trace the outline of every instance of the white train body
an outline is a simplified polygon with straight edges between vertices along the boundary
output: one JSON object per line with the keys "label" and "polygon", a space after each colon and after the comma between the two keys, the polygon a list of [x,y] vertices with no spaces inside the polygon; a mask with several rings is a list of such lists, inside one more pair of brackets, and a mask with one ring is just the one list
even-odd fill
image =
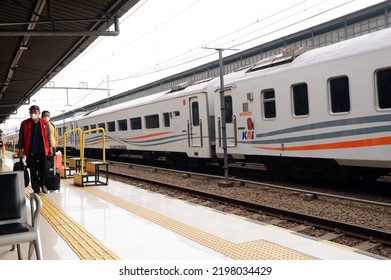
{"label": "white train body", "polygon": [[[295,58],[292,62],[253,71],[247,69],[225,76],[226,95],[232,98],[232,113],[237,121],[227,124],[228,150],[233,157],[242,158],[256,155],[267,156],[324,159],[333,159],[341,165],[386,168],[391,168],[391,102],[391,55],[391,28],[382,31],[306,52]],[[295,114],[293,93],[295,85],[298,92],[303,85],[307,86],[308,102],[308,112]],[[217,145],[217,154],[220,158],[223,152],[221,145]],[[252,120],[254,127],[250,130],[247,125],[248,117]],[[219,104],[215,103],[215,111],[219,110]],[[275,109],[270,109],[271,103],[275,103]],[[345,96],[342,100],[338,100],[338,95]],[[377,91],[382,86],[382,93]],[[219,121],[216,117],[216,128]],[[216,90],[216,98],[220,94]],[[379,72],[381,77],[377,81]],[[379,105],[379,95],[381,100]]]}
{"label": "white train body", "polygon": [[[226,113],[227,152],[231,159],[264,162],[270,169],[287,167],[278,163],[295,164],[293,159],[315,166],[322,160],[332,162],[339,166],[366,168],[377,168],[387,173],[391,167],[391,28],[321,48],[307,51],[300,54],[278,56],[261,61],[251,67],[224,76]],[[185,154],[189,158],[213,159],[216,155],[220,160],[223,156],[220,98],[220,78],[194,84],[172,92],[165,92],[130,101],[66,120],[66,130],[78,127],[85,130],[104,125],[106,130],[107,149],[135,152],[148,152],[154,154]],[[102,148],[100,134],[87,134],[86,149],[98,149]],[[109,122],[115,122],[114,131],[108,128]],[[134,118],[140,118],[134,130]],[[126,123],[126,127],[120,128],[120,120]],[[318,168],[328,168],[322,163]],[[74,147],[78,148],[77,142],[73,141]],[[61,120],[56,126],[63,126]]]}
{"label": "white train body", "polygon": [[[209,97],[206,88],[208,81],[204,81],[190,86],[178,91],[173,90],[148,96],[92,112],[79,115],[71,120],[66,120],[66,130],[73,128],[80,128],[84,131],[100,127],[105,128],[106,138],[106,149],[119,153],[126,151],[135,154],[144,154],[154,155],[185,154],[189,158],[195,158],[210,159],[214,154],[212,131],[210,127],[214,125],[209,118],[214,116],[210,112],[214,105],[209,106]],[[85,150],[102,149],[102,135],[98,133],[87,133],[85,139]],[[80,148],[79,142],[73,140],[76,134],[72,134],[67,139],[67,147]],[[63,137],[60,137],[60,147],[63,142]],[[62,125],[58,121],[55,126]]]}

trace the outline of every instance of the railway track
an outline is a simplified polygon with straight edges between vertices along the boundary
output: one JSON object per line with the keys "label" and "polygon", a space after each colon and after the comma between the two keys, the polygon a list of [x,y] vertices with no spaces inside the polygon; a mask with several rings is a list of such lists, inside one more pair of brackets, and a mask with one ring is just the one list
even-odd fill
{"label": "railway track", "polygon": [[[145,173],[139,171],[144,167],[129,165],[133,168],[126,167],[122,169],[124,171],[110,171],[109,176],[113,179],[124,181],[155,192],[159,192],[183,200],[213,208],[217,210],[243,216],[250,219],[283,227],[299,233],[316,237],[322,239],[332,241],[377,255],[381,258],[391,258],[391,231],[379,229],[321,216],[270,205],[271,204],[248,201],[240,198],[203,190],[197,188],[197,184],[200,184],[199,178],[189,187],[184,184],[173,183],[163,179],[162,172],[173,172],[166,169],[162,171],[155,167],[146,169]],[[181,173],[175,173],[176,177],[180,177],[182,182],[187,182],[194,177],[202,178],[202,174],[196,173],[191,173],[180,171]],[[378,207],[391,208],[390,204],[379,202],[361,200],[353,201],[357,199],[352,198],[353,203],[369,203],[374,204]],[[201,182],[216,182],[222,179],[220,176],[213,176],[207,175]],[[318,193],[316,194],[308,194],[308,199],[312,200],[314,196],[326,196],[328,194]],[[281,187],[285,191],[297,192],[299,190],[292,188]],[[237,181],[237,187],[242,188],[243,181]],[[129,170],[131,170],[138,175],[129,175]],[[329,195],[334,199],[343,199],[343,197],[332,197],[334,195]],[[256,182],[245,182],[245,184],[253,184]],[[265,188],[271,188],[270,184]]]}

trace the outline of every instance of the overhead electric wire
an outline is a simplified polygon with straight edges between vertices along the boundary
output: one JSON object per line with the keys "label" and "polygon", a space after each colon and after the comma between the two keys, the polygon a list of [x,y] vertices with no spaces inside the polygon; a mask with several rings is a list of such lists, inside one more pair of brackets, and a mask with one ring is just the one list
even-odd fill
{"label": "overhead electric wire", "polygon": [[[193,2],[177,13],[172,16],[171,16],[166,20],[149,30],[144,32],[142,35],[136,38],[124,46],[120,48],[103,58],[98,60],[97,62],[83,70],[84,71],[87,69],[92,68],[110,58],[117,53],[123,50],[133,44],[139,41],[143,38],[149,35],[154,32],[161,27],[189,9],[197,3],[201,1],[202,0],[195,0],[197,1]],[[148,2],[150,0],[147,0],[144,2],[134,10],[131,14],[127,15],[127,17],[121,21],[121,25],[124,22],[132,15]],[[84,56],[94,49],[101,41],[107,38],[108,37],[103,37],[95,44],[91,47],[87,51],[83,53]],[[76,73],[75,76],[77,75]]]}
{"label": "overhead electric wire", "polygon": [[[275,13],[255,22],[242,27],[236,30],[199,46],[191,50],[175,56],[160,63],[149,67],[126,77],[108,80],[112,83],[154,74],[189,64],[206,58],[211,56],[215,56],[215,53],[202,49],[203,46],[212,44],[217,41],[247,29],[260,23],[282,14],[298,7],[304,3],[311,0],[304,0],[276,13]],[[353,2],[357,0],[350,0],[348,1],[315,14],[264,34],[233,45],[230,45],[229,48],[237,48],[240,46],[282,30],[283,30],[306,21],[317,17]],[[249,32],[234,39],[221,43],[217,47],[221,47],[257,32],[271,26],[282,22],[303,12],[303,10],[301,10],[288,16],[263,26],[253,31]],[[138,40],[160,27],[187,10],[201,0],[197,0],[156,27],[148,31],[126,46],[134,43]],[[316,7],[330,0],[324,0],[306,8],[305,11]],[[76,105],[88,96],[93,90],[89,94],[75,104]],[[146,0],[138,9],[142,7],[149,0]],[[126,47],[124,47],[114,52],[117,53]],[[186,55],[188,55],[186,58],[180,58]],[[108,58],[107,56],[104,60]]]}
{"label": "overhead electric wire", "polygon": [[[308,1],[306,0],[292,6],[284,10],[269,16],[262,20],[255,23],[250,24],[218,38],[214,40],[201,45],[198,47],[200,51],[199,52],[178,61],[172,61],[175,59],[192,52],[198,48],[193,48],[192,50],[169,59],[159,64],[159,70],[156,65],[151,66],[134,74],[121,78],[109,80],[112,82],[122,81],[128,79],[149,75],[173,68],[182,66],[215,54],[203,55],[206,51],[201,49],[203,46],[212,44],[214,42],[222,38],[229,36],[247,28],[253,25],[271,18],[282,13],[290,10]],[[291,24],[269,32],[262,35],[245,41],[237,44],[228,46],[227,48],[237,48],[240,46],[255,40],[285,29],[316,17],[320,15],[331,11],[341,7],[357,0],[350,0],[346,2],[330,8],[329,9],[295,22]],[[221,47],[236,40],[249,35],[255,32],[259,32],[261,30],[281,22],[287,19],[298,15],[304,11],[300,11],[282,19],[280,19],[251,32],[236,38],[220,44],[215,47]],[[322,4],[329,0],[324,0],[313,5],[307,9],[313,8]],[[195,56],[197,58],[188,59]],[[183,62],[180,62],[185,59],[187,59]],[[165,66],[168,62],[169,64]]]}
{"label": "overhead electric wire", "polygon": [[95,91],[95,89],[96,89],[105,81],[103,81],[100,83],[93,89],[82,98],[78,101],[69,107],[71,108],[73,107],[82,101],[86,99],[89,95]]}
{"label": "overhead electric wire", "polygon": [[[94,45],[89,46],[89,48],[74,59],[68,66],[68,67],[74,64],[75,64],[90,52],[100,44],[103,40],[107,39],[107,37],[103,37],[105,36],[97,38],[97,40],[92,44]],[[130,13],[124,18],[121,18],[120,20],[120,24],[122,24],[124,22],[132,15],[136,12],[150,0],[146,0],[139,5]],[[105,59],[101,59],[100,62],[102,62],[106,59],[112,56],[112,53],[111,55],[106,57]],[[94,65],[87,68],[87,69],[92,67],[97,64],[94,64]]]}
{"label": "overhead electric wire", "polygon": [[[196,47],[191,50],[175,56],[158,64],[161,67],[168,63],[174,64],[174,66],[166,68],[162,70],[157,70],[157,72],[161,72],[165,69],[170,69],[181,65],[181,64],[185,65],[193,61],[195,61],[198,59],[193,59],[189,60],[189,58],[202,55],[199,59],[203,59],[205,51],[201,49],[203,46],[211,44],[226,37],[234,34],[250,27],[254,25],[258,24],[278,15],[296,7],[302,4],[312,0],[305,0],[300,2],[278,12],[268,16],[260,20],[258,19],[254,22],[222,36],[211,41],[202,44]],[[85,71],[90,68],[94,67],[108,59],[112,58],[112,56],[126,48],[135,43],[159,29],[167,23],[182,14],[188,10],[196,4],[202,0],[198,0],[193,2],[178,12],[171,16],[166,20],[160,23],[153,28],[145,32],[140,36],[136,38],[129,43],[107,56],[98,60],[98,62],[82,70]],[[113,82],[143,76],[142,73],[148,71],[147,75],[154,73],[154,72],[150,70],[156,69],[156,64],[129,76],[112,80],[110,81]],[[148,2],[150,0],[147,0],[139,6],[129,15],[120,23],[124,22],[132,15]],[[102,38],[98,43],[94,44],[95,45],[87,50],[89,51],[83,52],[83,57],[95,47],[97,46],[99,42],[106,38]],[[189,53],[194,53],[189,57],[181,58]],[[179,62],[183,60],[187,60],[185,62],[181,63]],[[178,62],[173,60],[180,58]],[[193,52],[197,50],[197,54]],[[76,76],[79,74],[75,73],[74,75]],[[77,58],[80,59],[81,55]]]}
{"label": "overhead electric wire", "polygon": [[[306,21],[310,19],[314,18],[331,11],[341,7],[349,3],[356,1],[357,0],[350,0],[342,4],[336,6],[325,11],[320,12],[316,14],[306,18],[293,23],[287,26],[282,27],[278,29],[274,30],[270,32],[246,41],[236,45],[230,46],[231,47],[235,47],[239,46],[266,36],[272,33],[280,31],[287,28],[298,24]],[[248,34],[250,34],[258,31],[260,30],[256,30]],[[324,0],[326,1],[320,2],[322,3],[327,1],[329,0]],[[247,33],[246,36],[248,35]]]}
{"label": "overhead electric wire", "polygon": [[[164,66],[166,63],[175,64],[172,66],[167,67],[160,70],[155,70],[158,72],[176,67],[182,65],[184,65],[189,63],[212,55],[204,55],[196,59],[188,60],[194,56],[198,56],[207,51],[201,49],[207,45],[209,45],[219,40],[236,33],[246,29],[261,22],[265,21],[271,18],[289,10],[298,6],[311,0],[305,0],[293,5],[283,10],[268,16],[261,20],[257,20],[257,21],[242,27],[234,31],[219,37],[213,40],[202,44],[196,47],[191,50],[175,56],[174,57],[159,63],[160,67]],[[146,75],[153,74],[149,70],[156,68],[156,64],[150,67],[130,76],[122,78],[111,80],[112,82],[124,80],[130,78],[138,77],[142,76],[142,73],[146,72]],[[177,59],[190,53],[194,52],[194,50],[198,50],[202,51],[185,58],[187,61],[177,64],[178,62],[174,61],[174,59]],[[182,58],[179,60],[181,61],[184,59]]]}

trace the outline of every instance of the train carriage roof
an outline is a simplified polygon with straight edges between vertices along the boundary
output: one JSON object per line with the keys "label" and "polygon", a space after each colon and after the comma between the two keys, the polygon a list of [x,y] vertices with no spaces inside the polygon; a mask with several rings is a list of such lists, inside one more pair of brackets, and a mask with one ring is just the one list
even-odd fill
{"label": "train carriage roof", "polygon": [[[273,59],[268,58],[271,62],[268,64],[264,61],[257,62],[254,65],[229,74],[224,77],[225,85],[233,84],[238,81],[252,78],[261,75],[270,75],[275,74],[279,71],[283,71],[300,67],[310,67],[310,66],[350,57],[359,56],[369,52],[375,52],[384,49],[388,49],[391,56],[391,28],[381,30],[371,33],[330,45],[310,50],[303,52],[299,55],[286,56],[280,55],[281,59],[278,60],[277,63],[273,64]],[[216,89],[219,87],[216,84]]]}
{"label": "train carriage roof", "polygon": [[199,80],[186,82],[178,85],[170,90],[161,92],[127,101],[122,103],[107,107],[99,109],[79,117],[77,119],[83,119],[87,117],[94,117],[126,109],[132,107],[149,104],[162,101],[185,96],[191,94],[202,92],[206,92],[208,85],[214,84],[220,79],[216,78],[210,78]]}

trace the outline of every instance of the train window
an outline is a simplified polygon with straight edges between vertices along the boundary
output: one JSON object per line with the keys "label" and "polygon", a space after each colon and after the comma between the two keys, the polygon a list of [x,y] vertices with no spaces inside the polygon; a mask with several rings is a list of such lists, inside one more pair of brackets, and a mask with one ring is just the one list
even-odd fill
{"label": "train window", "polygon": [[308,90],[306,82],[301,84],[297,84],[292,86],[292,96],[294,115],[297,116],[309,115],[308,96]]}
{"label": "train window", "polygon": [[170,127],[170,116],[168,112],[164,113],[163,114],[164,127]]}
{"label": "train window", "polygon": [[142,126],[141,117],[136,117],[138,118],[131,118],[130,121],[131,129],[133,130],[137,130],[142,128]]}
{"label": "train window", "polygon": [[333,78],[329,80],[330,99],[331,103],[331,109],[333,113],[349,112],[350,110],[349,84],[348,77],[344,76],[346,77],[343,77]]}
{"label": "train window", "polygon": [[145,124],[147,129],[158,128],[159,128],[159,115],[155,114],[153,115],[145,116]]}
{"label": "train window", "polygon": [[105,123],[99,123],[98,126],[100,128],[107,129],[105,127]]}
{"label": "train window", "polygon": [[113,121],[109,121],[111,122],[107,122],[107,126],[108,132],[114,132],[115,130],[115,122]]}
{"label": "train window", "polygon": [[226,123],[232,123],[233,121],[233,111],[232,96],[226,96],[224,97],[225,105],[225,117]]}
{"label": "train window", "polygon": [[89,130],[89,127],[87,126],[83,126],[83,130],[85,131]]}
{"label": "train window", "polygon": [[179,117],[180,115],[180,111],[174,111],[174,117]]}
{"label": "train window", "polygon": [[275,93],[274,89],[267,89],[269,90],[264,90],[262,91],[263,103],[263,109],[264,117],[267,118],[275,118],[276,116],[275,94]]}
{"label": "train window", "polygon": [[58,134],[58,136],[62,136],[62,129],[61,128],[57,128]]}
{"label": "train window", "polygon": [[[93,130],[91,129],[96,129],[96,124],[92,124],[94,125],[90,125],[90,129]],[[96,133],[96,131],[91,132],[94,133]]]}
{"label": "train window", "polygon": [[117,122],[118,126],[118,130],[121,131],[127,131],[128,129],[127,119],[121,119],[123,120],[118,120]]}
{"label": "train window", "polygon": [[200,121],[198,120],[200,120],[199,111],[199,106],[198,102],[193,102],[191,103],[191,107],[192,113],[191,111],[192,117],[192,125],[195,126],[199,126]]}
{"label": "train window", "polygon": [[391,108],[391,68],[388,69],[380,70],[376,72],[376,81],[377,91],[378,105],[380,109],[384,109]]}

